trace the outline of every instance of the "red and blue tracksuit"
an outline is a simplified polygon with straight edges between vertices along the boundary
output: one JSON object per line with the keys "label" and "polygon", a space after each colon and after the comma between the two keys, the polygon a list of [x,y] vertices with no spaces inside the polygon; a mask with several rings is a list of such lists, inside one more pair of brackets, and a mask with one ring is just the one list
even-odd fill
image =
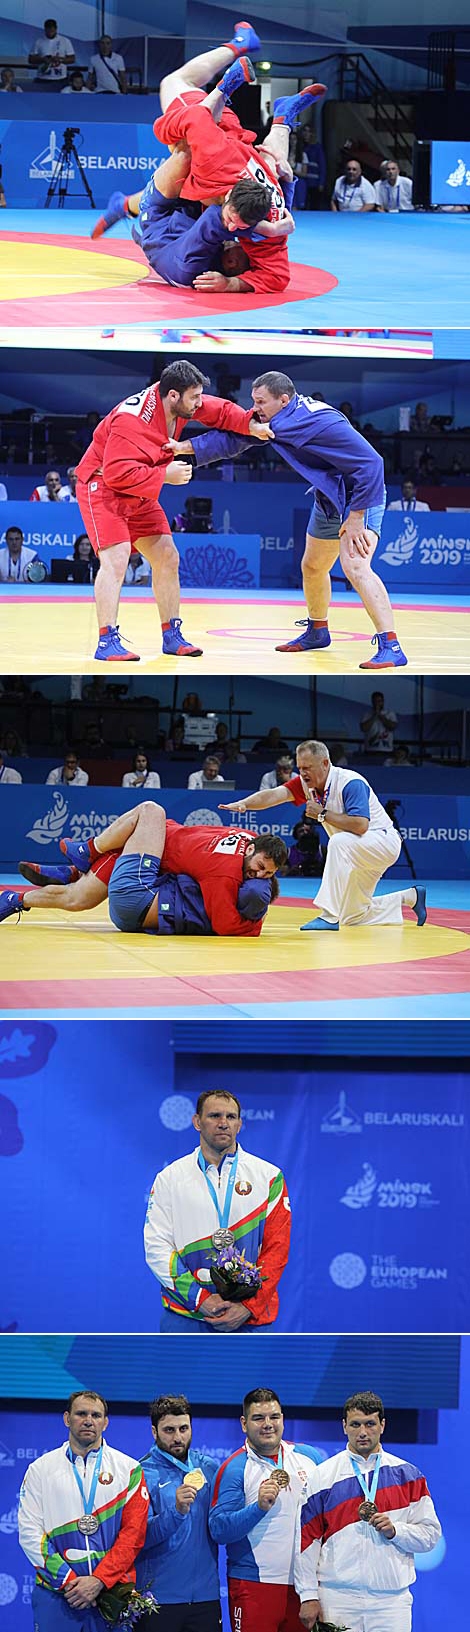
{"label": "red and blue tracksuit", "polygon": [[281,1443],[280,1454],[282,1466],[289,1477],[289,1487],[280,1490],[272,1507],[266,1512],[258,1504],[258,1489],[278,1464],[278,1459],[257,1454],[248,1441],[223,1463],[216,1476],[212,1492],[209,1527],[214,1540],[226,1546],[230,1612],[232,1632],[274,1632],[299,1632],[299,1600],[295,1586],[295,1561],[298,1548],[301,1507],[307,1496],[310,1473],[314,1471],[320,1455],[312,1445]]}

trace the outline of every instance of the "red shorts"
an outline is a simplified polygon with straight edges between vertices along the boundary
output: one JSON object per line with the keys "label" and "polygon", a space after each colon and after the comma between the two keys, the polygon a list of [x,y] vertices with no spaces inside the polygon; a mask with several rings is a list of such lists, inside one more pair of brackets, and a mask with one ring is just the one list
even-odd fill
{"label": "red shorts", "polygon": [[299,1620],[300,1600],[293,1586],[240,1580],[230,1578],[228,1582],[229,1609],[232,1632],[260,1632],[261,1627],[263,1632],[301,1632],[301,1624]]}
{"label": "red shorts", "polygon": [[122,850],[113,850],[99,856],[96,860],[92,862],[91,870],[104,884],[109,885],[110,878],[116,861],[122,853]]}
{"label": "red shorts", "polygon": [[162,506],[155,500],[129,498],[115,494],[104,482],[103,477],[97,474],[87,482],[77,481],[76,495],[84,525],[95,554],[118,544],[130,543],[133,550],[138,538],[171,535],[171,528]]}
{"label": "red shorts", "polygon": [[273,220],[284,214],[285,202],[277,181],[274,159],[271,167],[253,145],[256,137],[254,132],[244,130],[232,110],[225,109],[219,124],[215,124],[209,109],[200,105],[204,101],[206,92],[191,90],[176,97],[165,112],[154,122],[153,131],[158,140],[171,147],[184,137],[191,149],[191,172],[182,189],[181,196],[204,201],[219,196],[228,190],[243,176],[271,185]]}

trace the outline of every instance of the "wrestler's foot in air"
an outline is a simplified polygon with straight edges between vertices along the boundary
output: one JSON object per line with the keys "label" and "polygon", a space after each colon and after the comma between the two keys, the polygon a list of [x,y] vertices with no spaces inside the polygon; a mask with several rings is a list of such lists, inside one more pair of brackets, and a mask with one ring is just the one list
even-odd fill
{"label": "wrestler's foot in air", "polygon": [[24,906],[22,898],[22,894],[15,890],[4,891],[0,894],[0,922],[4,921],[8,918],[16,913],[18,916],[17,921],[20,921],[21,913],[30,909]]}
{"label": "wrestler's foot in air", "polygon": [[323,97],[327,91],[327,85],[316,83],[307,87],[302,91],[294,96],[277,98],[274,103],[273,124],[285,124],[292,130],[298,120],[307,108]]}
{"label": "wrestler's foot in air", "polygon": [[218,84],[217,88],[227,103],[235,92],[244,83],[256,84],[256,74],[253,65],[248,57],[241,57],[229,66]]}
{"label": "wrestler's foot in air", "polygon": [[99,238],[115,224],[119,221],[127,218],[128,214],[127,202],[127,198],[122,192],[115,192],[111,196],[104,212],[96,224],[91,234],[91,239],[96,240]]}
{"label": "wrestler's foot in air", "polygon": [[359,669],[383,669],[407,665],[407,659],[401,648],[394,631],[375,634],[372,638],[372,644],[377,643],[377,650],[371,658],[359,664]]}
{"label": "wrestler's foot in air", "polygon": [[313,930],[328,931],[335,931],[339,930],[339,922],[328,920],[319,917],[310,921],[300,927],[301,931],[309,931]]}
{"label": "wrestler's foot in air", "polygon": [[31,884],[40,887],[45,887],[50,884],[61,885],[65,886],[76,881],[80,875],[78,869],[73,865],[54,866],[43,865],[36,863],[20,862],[18,869],[21,875]]}
{"label": "wrestler's foot in air", "polygon": [[202,649],[194,646],[186,639],[182,631],[182,618],[172,618],[163,630],[162,649],[163,655],[186,656],[203,656]]}
{"label": "wrestler's foot in air", "polygon": [[89,841],[75,841],[62,838],[59,842],[59,847],[62,853],[67,856],[69,862],[74,871],[78,874],[87,873],[91,868],[93,857],[90,847]]}
{"label": "wrestler's foot in air", "polygon": [[258,56],[262,48],[260,39],[251,25],[245,21],[236,22],[233,38],[226,45],[233,50],[235,56],[239,57],[249,52],[253,56]]}
{"label": "wrestler's foot in air", "polygon": [[297,653],[327,648],[331,643],[331,638],[327,625],[316,626],[314,620],[308,619],[306,620],[296,620],[296,626],[304,627],[304,633],[291,641],[276,646],[276,650],[282,652],[292,652]]}
{"label": "wrestler's foot in air", "polygon": [[416,890],[416,901],[414,905],[411,909],[415,915],[417,920],[417,927],[422,927],[426,921],[427,917],[426,896],[426,888],[415,886]]}
{"label": "wrestler's foot in air", "polygon": [[106,661],[140,661],[140,656],[124,645],[117,626],[108,625],[106,629],[100,633],[98,645],[94,655],[95,660]]}

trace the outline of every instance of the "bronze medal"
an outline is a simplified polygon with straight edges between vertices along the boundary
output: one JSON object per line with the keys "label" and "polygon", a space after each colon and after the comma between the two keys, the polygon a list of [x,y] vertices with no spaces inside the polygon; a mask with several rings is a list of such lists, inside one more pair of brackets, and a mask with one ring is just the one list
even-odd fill
{"label": "bronze medal", "polygon": [[377,1514],[378,1509],[375,1503],[376,1502],[364,1500],[359,1504],[358,1517],[368,1523],[370,1523],[373,1517]]}
{"label": "bronze medal", "polygon": [[281,1468],[276,1468],[271,1476],[277,1483],[279,1489],[290,1488],[290,1480],[289,1475],[285,1469]]}

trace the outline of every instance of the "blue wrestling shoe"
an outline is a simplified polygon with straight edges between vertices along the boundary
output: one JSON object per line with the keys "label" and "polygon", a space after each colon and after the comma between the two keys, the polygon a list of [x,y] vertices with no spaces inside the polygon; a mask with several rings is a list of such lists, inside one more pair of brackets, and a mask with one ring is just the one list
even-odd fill
{"label": "blue wrestling shoe", "polygon": [[79,874],[87,873],[90,870],[92,863],[89,846],[87,841],[75,841],[64,839],[59,840],[59,847],[63,854],[66,855],[72,867],[76,869]]}
{"label": "blue wrestling shoe", "polygon": [[252,26],[246,21],[241,21],[236,23],[233,37],[229,42],[226,42],[227,46],[232,49],[237,57],[250,53],[254,56],[258,56],[262,49],[260,39]]}
{"label": "blue wrestling shoe", "polygon": [[298,637],[286,643],[276,646],[276,650],[282,652],[301,652],[325,649],[331,644],[331,637],[327,627],[315,627],[314,621],[310,619],[296,621],[296,626],[303,627],[304,633]]}
{"label": "blue wrestling shoe", "polygon": [[104,212],[96,224],[91,234],[91,238],[95,240],[99,238],[116,223],[128,217],[127,202],[127,196],[120,192],[115,192],[111,196]]}
{"label": "blue wrestling shoe", "polygon": [[382,669],[400,666],[407,666],[407,659],[399,644],[395,632],[375,634],[372,638],[372,644],[377,643],[377,652],[369,659],[359,664],[359,669]]}
{"label": "blue wrestling shoe", "polygon": [[18,913],[18,923],[21,915],[24,911],[30,910],[23,903],[22,897],[16,890],[4,891],[0,895],[0,923],[16,913]]}
{"label": "blue wrestling shoe", "polygon": [[417,898],[415,906],[411,909],[415,915],[417,920],[417,927],[422,927],[426,921],[427,917],[426,896],[426,887],[415,886]]}
{"label": "blue wrestling shoe", "polygon": [[124,645],[117,626],[108,626],[106,632],[100,635],[97,648],[94,655],[95,660],[106,661],[140,661],[140,656]]}
{"label": "blue wrestling shoe", "polygon": [[328,88],[323,84],[317,83],[309,86],[294,96],[277,98],[274,103],[273,124],[281,124],[286,125],[292,130],[305,110],[326,94]]}
{"label": "blue wrestling shoe", "polygon": [[73,865],[53,866],[45,866],[35,863],[20,862],[18,870],[23,877],[32,885],[42,887],[52,884],[67,885],[77,880],[80,875],[78,869]]}
{"label": "blue wrestling shoe", "polygon": [[256,73],[249,58],[242,56],[228,67],[217,87],[227,103],[238,88],[245,83],[256,83]]}
{"label": "blue wrestling shoe", "polygon": [[309,931],[313,930],[328,931],[335,931],[339,930],[339,921],[330,921],[319,917],[308,922],[302,926],[300,926],[301,931]]}
{"label": "blue wrestling shoe", "polygon": [[203,655],[201,648],[197,648],[185,639],[182,630],[182,619],[179,617],[170,620],[169,626],[162,631],[162,649],[163,655],[189,656],[193,657]]}

